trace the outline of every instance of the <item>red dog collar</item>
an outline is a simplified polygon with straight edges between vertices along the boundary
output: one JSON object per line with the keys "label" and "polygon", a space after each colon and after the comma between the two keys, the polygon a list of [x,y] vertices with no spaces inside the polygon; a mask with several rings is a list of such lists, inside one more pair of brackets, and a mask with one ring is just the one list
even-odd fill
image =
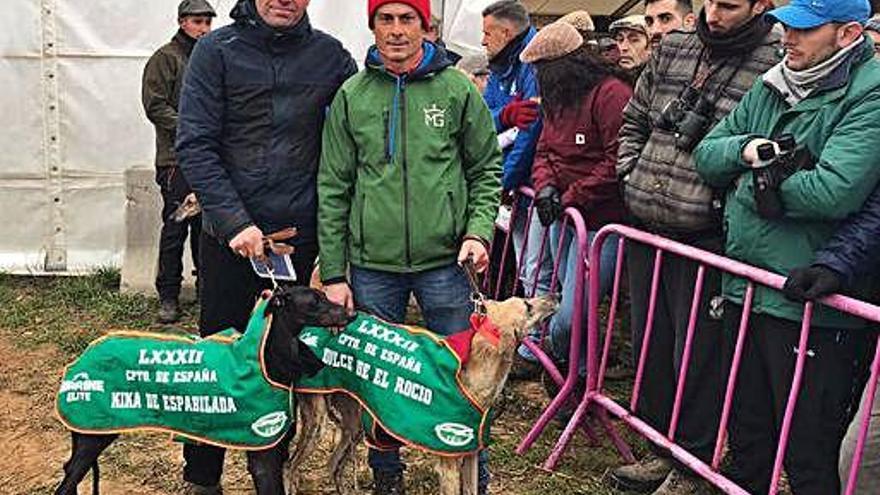
{"label": "red dog collar", "polygon": [[471,315],[470,320],[471,328],[488,340],[493,346],[497,347],[500,342],[500,331],[497,326],[494,325],[487,316],[475,313]]}

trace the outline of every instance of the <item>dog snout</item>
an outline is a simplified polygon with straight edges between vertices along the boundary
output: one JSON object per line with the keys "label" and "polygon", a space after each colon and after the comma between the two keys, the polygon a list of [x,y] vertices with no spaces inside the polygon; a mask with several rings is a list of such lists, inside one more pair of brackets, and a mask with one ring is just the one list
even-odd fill
{"label": "dog snout", "polygon": [[557,292],[550,292],[540,297],[543,303],[547,304],[551,306],[553,311],[557,309],[561,301],[561,294]]}

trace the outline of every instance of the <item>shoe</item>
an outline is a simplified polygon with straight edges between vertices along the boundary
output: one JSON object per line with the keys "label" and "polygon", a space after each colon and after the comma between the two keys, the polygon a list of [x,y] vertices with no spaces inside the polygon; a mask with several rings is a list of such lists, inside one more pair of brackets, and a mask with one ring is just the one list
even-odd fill
{"label": "shoe", "polygon": [[405,495],[405,488],[403,472],[398,472],[374,470],[373,473],[374,479],[372,495]]}
{"label": "shoe", "polygon": [[701,495],[715,493],[711,485],[702,479],[689,474],[686,474],[674,468],[666,478],[663,484],[651,495]]}
{"label": "shoe", "polygon": [[219,485],[214,485],[210,486],[200,485],[193,483],[187,483],[183,493],[186,495],[223,495],[222,487]]}
{"label": "shoe", "polygon": [[532,381],[537,379],[543,369],[540,363],[531,361],[524,358],[517,352],[514,352],[513,362],[508,377],[509,380],[516,381]]}
{"label": "shoe", "polygon": [[659,488],[668,478],[672,469],[672,465],[670,460],[650,455],[637,463],[621,466],[611,471],[611,481],[615,488],[620,490],[631,491],[642,493],[649,493]]}
{"label": "shoe", "polygon": [[177,322],[179,319],[179,305],[177,299],[167,299],[161,301],[158,316],[159,322],[163,324],[169,324]]}

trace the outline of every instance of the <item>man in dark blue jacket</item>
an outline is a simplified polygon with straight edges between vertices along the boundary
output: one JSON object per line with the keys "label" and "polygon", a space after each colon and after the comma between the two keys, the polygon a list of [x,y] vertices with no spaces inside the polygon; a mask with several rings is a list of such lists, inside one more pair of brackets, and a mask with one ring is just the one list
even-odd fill
{"label": "man in dark blue jacket", "polygon": [[[793,270],[786,281],[784,288],[785,295],[795,301],[814,300],[836,292],[849,290],[857,286],[861,278],[876,274],[880,259],[880,187],[863,204],[860,212],[850,217],[835,235],[815,257],[813,265]],[[846,485],[861,422],[866,413],[872,416],[855,494],[864,495],[877,493],[880,488],[880,426],[875,416],[880,416],[880,400],[875,400],[872,407],[863,396],[856,417],[850,424],[841,446],[839,469],[842,491]]]}
{"label": "man in dark blue jacket", "polygon": [[[358,70],[352,58],[337,39],[312,28],[305,10],[310,0],[240,0],[230,13],[235,22],[202,38],[193,50],[182,90],[176,150],[180,166],[203,208],[200,262],[200,332],[204,337],[233,326],[244,331],[256,294],[268,285],[254,273],[248,258],[262,256],[264,236],[294,226],[299,234],[289,242],[297,248],[292,259],[299,283],[307,283],[317,252],[316,229],[316,177],[325,112],[341,83]],[[193,493],[219,493],[224,451],[215,447],[186,445],[184,477]],[[285,461],[289,438],[276,447],[278,463]]]}

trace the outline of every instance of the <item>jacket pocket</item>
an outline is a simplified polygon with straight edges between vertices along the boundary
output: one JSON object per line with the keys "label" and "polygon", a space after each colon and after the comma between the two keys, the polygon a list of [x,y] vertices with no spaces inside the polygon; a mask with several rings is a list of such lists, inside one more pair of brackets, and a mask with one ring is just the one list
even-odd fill
{"label": "jacket pocket", "polygon": [[363,191],[357,191],[352,201],[351,214],[349,218],[349,227],[350,235],[349,244],[353,256],[357,259],[363,259],[365,250],[365,222],[364,218],[365,202],[365,195]]}
{"label": "jacket pocket", "polygon": [[451,247],[457,246],[460,234],[459,232],[456,212],[454,199],[452,191],[447,191],[447,204],[450,220],[451,230],[448,237],[448,245]]}
{"label": "jacket pocket", "polygon": [[358,216],[359,229],[359,235],[360,253],[362,259],[366,258],[365,250],[365,225],[364,216],[366,207],[365,202],[366,195],[362,191],[360,194],[360,208]]}

